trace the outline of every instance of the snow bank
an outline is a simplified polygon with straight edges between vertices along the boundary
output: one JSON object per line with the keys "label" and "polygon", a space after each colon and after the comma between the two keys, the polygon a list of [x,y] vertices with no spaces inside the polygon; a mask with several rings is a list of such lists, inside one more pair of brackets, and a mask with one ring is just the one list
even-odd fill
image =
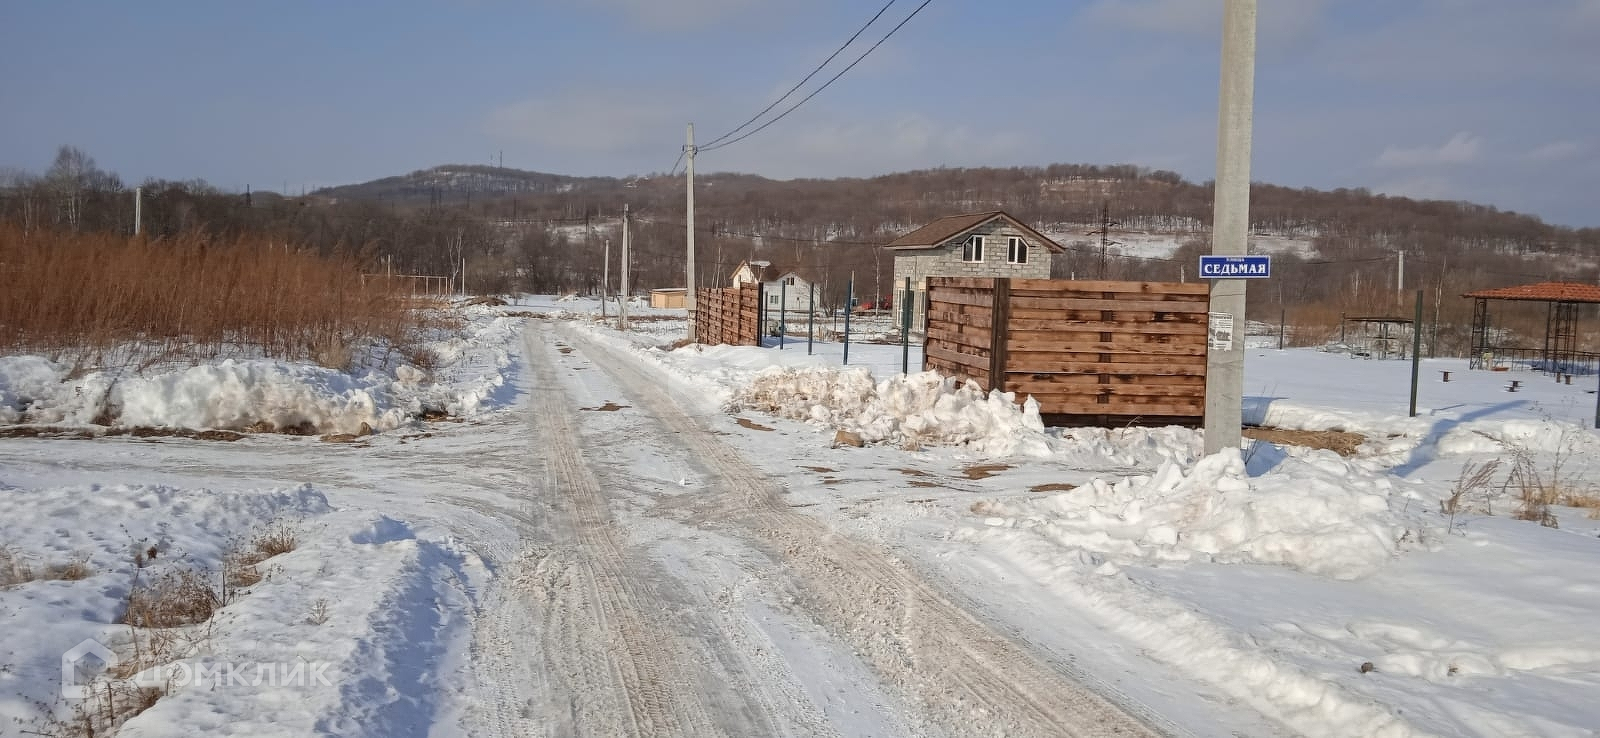
{"label": "snow bank", "polygon": [[868,370],[825,367],[770,367],[759,372],[733,394],[729,409],[752,408],[780,416],[859,433],[867,443],[919,444],[924,443],[963,445],[977,453],[994,456],[1051,456],[1054,452],[1038,412],[1038,405],[1030,399],[1018,408],[1014,393],[984,392],[967,383],[957,388],[956,381],[933,372],[898,375],[876,382]]}
{"label": "snow bank", "polygon": [[[270,525],[286,525],[296,538],[295,547],[258,565],[263,578],[217,609],[209,622],[178,633],[167,663],[150,666],[137,683],[164,687],[165,694],[154,706],[120,726],[118,736],[212,735],[403,735],[439,720],[448,680],[457,654],[466,652],[467,623],[449,613],[472,611],[467,578],[483,576],[482,562],[448,536],[372,512],[333,510],[320,490],[308,485],[284,489],[200,489],[155,485],[75,485],[41,488],[14,487],[0,481],[0,519],[6,522],[3,544],[37,570],[74,561],[84,562],[89,576],[77,581],[32,581],[0,590],[0,735],[9,735],[13,717],[23,726],[43,719],[44,709],[66,718],[75,702],[60,700],[61,656],[92,638],[124,661],[135,656],[131,627],[120,623],[130,587],[169,571],[193,569],[214,583],[230,550],[249,550],[252,534]],[[87,684],[100,670],[87,667],[78,684]],[[152,635],[139,636],[147,648]]]}
{"label": "snow bank", "polygon": [[280,429],[308,425],[323,433],[357,433],[365,425],[377,431],[398,428],[429,409],[468,418],[510,403],[502,396],[510,346],[522,321],[469,308],[466,334],[444,338],[427,345],[439,364],[431,373],[403,363],[388,371],[369,369],[359,374],[276,360],[228,360],[148,374],[125,370],[97,370],[74,378],[68,368],[39,356],[0,357],[0,423],[140,426],[240,430],[267,425]]}
{"label": "snow bank", "polygon": [[1393,555],[1408,526],[1388,508],[1388,480],[1352,476],[1347,465],[1330,459],[1288,460],[1268,474],[1251,479],[1237,450],[1206,457],[1187,471],[1181,463],[1167,462],[1152,476],[1140,476],[1109,483],[1099,478],[1072,491],[1043,498],[981,501],[972,507],[989,526],[1045,538],[1061,546],[1099,554],[1114,563],[1187,561],[1197,559],[1226,563],[1276,564],[1337,579],[1357,579],[1378,571]]}
{"label": "snow bank", "polygon": [[1600,438],[1586,428],[1570,423],[1546,420],[1500,420],[1468,422],[1451,428],[1439,438],[1438,447],[1442,454],[1499,454],[1514,449],[1537,453],[1577,455],[1593,459],[1600,454]]}

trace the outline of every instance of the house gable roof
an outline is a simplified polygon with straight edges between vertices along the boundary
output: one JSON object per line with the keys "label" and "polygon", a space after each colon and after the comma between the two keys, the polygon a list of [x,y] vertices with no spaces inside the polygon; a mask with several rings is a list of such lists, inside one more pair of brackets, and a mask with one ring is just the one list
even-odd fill
{"label": "house gable roof", "polygon": [[757,282],[768,283],[774,282],[788,275],[792,274],[808,282],[814,283],[818,282],[817,275],[812,268],[774,264],[769,262],[753,262],[745,259],[734,271],[736,275],[741,268],[748,267]]}
{"label": "house gable roof", "polygon": [[949,216],[937,219],[896,239],[884,247],[895,250],[916,250],[937,248],[961,237],[976,229],[997,219],[1002,219],[1035,240],[1053,253],[1062,253],[1065,249],[1061,245],[1003,211],[996,210],[984,212]]}
{"label": "house gable roof", "polygon": [[1494,289],[1488,289],[1467,293],[1462,297],[1503,300],[1555,302],[1600,303],[1600,287],[1588,284],[1563,282],[1542,282],[1538,283]]}

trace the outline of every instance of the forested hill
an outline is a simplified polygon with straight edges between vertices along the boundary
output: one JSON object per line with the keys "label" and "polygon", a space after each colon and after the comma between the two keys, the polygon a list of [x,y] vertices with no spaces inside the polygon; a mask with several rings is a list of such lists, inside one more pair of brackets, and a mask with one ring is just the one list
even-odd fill
{"label": "forested hill", "polygon": [[[821,227],[837,237],[886,240],[904,229],[946,214],[999,208],[1046,228],[1097,224],[1102,206],[1127,229],[1178,234],[1205,232],[1211,217],[1211,185],[1190,183],[1173,173],[1132,167],[1058,164],[1045,167],[928,169],[866,178],[774,180],[752,175],[714,174],[699,176],[697,200],[703,216],[724,223],[729,230],[813,233]],[[1535,217],[1476,204],[1386,196],[1361,189],[1297,189],[1257,183],[1252,190],[1251,218],[1254,231],[1295,238],[1322,238],[1326,249],[1341,252],[1369,245],[1426,252],[1452,241],[1509,253],[1591,253],[1600,243],[1600,228],[1574,229],[1546,224]],[[315,195],[330,199],[448,206],[476,202],[492,215],[516,206],[518,216],[564,218],[583,212],[611,212],[627,200],[636,208],[668,209],[682,197],[682,177],[655,175],[633,178],[577,177],[479,165],[447,165],[364,183],[317,190]]]}

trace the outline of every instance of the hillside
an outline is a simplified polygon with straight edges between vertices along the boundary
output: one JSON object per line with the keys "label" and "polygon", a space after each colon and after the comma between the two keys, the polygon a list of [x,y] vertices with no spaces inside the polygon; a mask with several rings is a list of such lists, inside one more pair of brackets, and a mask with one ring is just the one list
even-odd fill
{"label": "hillside", "polygon": [[491,197],[531,194],[562,194],[585,188],[600,187],[615,181],[609,178],[583,178],[483,165],[443,165],[402,175],[387,177],[363,183],[317,189],[312,195],[333,201],[346,200],[371,200],[407,203],[425,203],[464,199],[472,196]]}

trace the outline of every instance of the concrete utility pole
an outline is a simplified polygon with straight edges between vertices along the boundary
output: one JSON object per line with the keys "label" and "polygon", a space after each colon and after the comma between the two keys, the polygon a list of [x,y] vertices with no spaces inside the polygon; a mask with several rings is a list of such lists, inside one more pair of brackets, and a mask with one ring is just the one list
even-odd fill
{"label": "concrete utility pole", "polygon": [[687,252],[685,304],[688,316],[687,337],[692,340],[695,335],[696,300],[695,285],[695,227],[694,186],[694,161],[696,153],[693,124],[689,123],[687,128],[686,159],[686,235]]}
{"label": "concrete utility pole", "polygon": [[602,279],[602,287],[601,308],[602,318],[606,318],[606,301],[609,297],[609,260],[610,242],[608,237],[604,242],[603,274]]}
{"label": "concrete utility pole", "polygon": [[1398,257],[1397,266],[1397,293],[1403,293],[1405,288],[1404,286],[1405,254],[1404,250],[1396,253]]}
{"label": "concrete utility pole", "polygon": [[[1248,248],[1250,177],[1257,0],[1225,0],[1219,98],[1218,148],[1213,221],[1213,255],[1245,256]],[[1246,282],[1240,279],[1216,279],[1212,284],[1210,295],[1210,346],[1207,356],[1204,450],[1208,454],[1239,446],[1241,440]],[[1226,336],[1217,329],[1227,325]]]}
{"label": "concrete utility pole", "polygon": [[629,207],[626,203],[623,209],[622,228],[621,270],[619,296],[619,315],[618,330],[628,330],[627,307],[629,292],[629,250],[630,242],[629,219]]}
{"label": "concrete utility pole", "polygon": [[135,192],[135,216],[133,233],[137,236],[141,233],[142,222],[142,187],[136,187]]}

